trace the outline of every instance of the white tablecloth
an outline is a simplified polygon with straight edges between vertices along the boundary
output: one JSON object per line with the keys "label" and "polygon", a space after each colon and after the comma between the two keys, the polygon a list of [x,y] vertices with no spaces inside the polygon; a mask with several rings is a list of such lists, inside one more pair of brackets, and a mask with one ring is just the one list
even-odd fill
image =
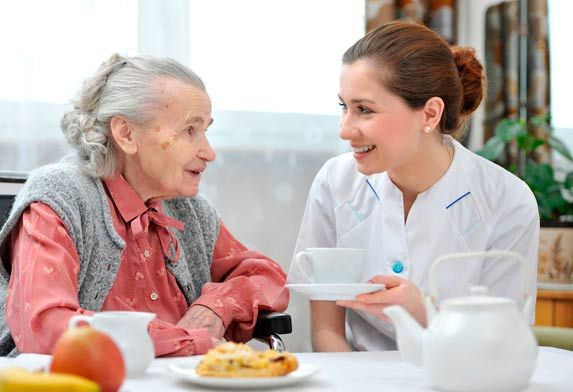
{"label": "white tablecloth", "polygon": [[[281,388],[281,391],[348,391],[352,392],[365,391],[373,392],[380,391],[433,391],[430,383],[423,371],[402,361],[398,352],[386,352],[320,353],[304,353],[296,354],[300,362],[313,364],[319,368],[320,372],[310,379],[289,387]],[[542,347],[539,351],[537,366],[527,392],[573,392],[573,352],[559,349]],[[130,379],[125,382],[121,390],[123,392],[167,392],[174,391],[207,390],[181,380],[166,367],[170,364],[183,362],[186,358],[166,358],[154,360],[145,377],[138,379]],[[0,367],[10,366],[15,364],[33,369],[44,366],[49,362],[50,356],[24,354],[14,359],[0,358]]]}

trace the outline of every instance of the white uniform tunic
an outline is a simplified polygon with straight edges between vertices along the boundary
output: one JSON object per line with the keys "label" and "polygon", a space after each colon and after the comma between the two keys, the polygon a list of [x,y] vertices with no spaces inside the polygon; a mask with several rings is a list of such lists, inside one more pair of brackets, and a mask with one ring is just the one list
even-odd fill
{"label": "white uniform tunic", "polygon": [[[357,171],[355,161],[350,152],[328,160],[318,173],[311,188],[296,247],[295,254],[308,247],[347,247],[368,249],[368,262],[363,274],[363,282],[378,274],[394,275],[410,280],[426,294],[429,290],[428,273],[433,260],[444,254],[490,250],[511,250],[520,253],[527,261],[529,291],[535,300],[539,228],[539,219],[536,201],[530,189],[523,181],[499,166],[469,151],[456,141],[448,138],[454,147],[455,153],[449,169],[430,189],[418,195],[404,224],[403,196],[385,172],[367,177]],[[512,259],[486,258],[487,259],[443,263],[438,272],[439,299],[468,295],[470,286],[486,285],[491,295],[512,297],[522,307],[525,289],[523,270]],[[363,312],[347,310],[347,337],[355,350],[380,350],[396,348],[392,326]],[[304,283],[292,262],[288,283]],[[534,306],[529,316],[532,324],[534,320]]]}

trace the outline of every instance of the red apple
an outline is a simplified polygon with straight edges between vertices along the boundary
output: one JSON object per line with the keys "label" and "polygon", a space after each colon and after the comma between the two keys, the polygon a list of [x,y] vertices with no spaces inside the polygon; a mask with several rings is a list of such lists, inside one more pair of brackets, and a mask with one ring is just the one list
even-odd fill
{"label": "red apple", "polygon": [[53,357],[50,368],[51,372],[77,375],[92,380],[98,384],[103,392],[116,392],[122,384],[125,378],[125,367],[122,355],[118,347],[109,336],[88,326],[70,328],[64,332],[56,344],[52,353]]}

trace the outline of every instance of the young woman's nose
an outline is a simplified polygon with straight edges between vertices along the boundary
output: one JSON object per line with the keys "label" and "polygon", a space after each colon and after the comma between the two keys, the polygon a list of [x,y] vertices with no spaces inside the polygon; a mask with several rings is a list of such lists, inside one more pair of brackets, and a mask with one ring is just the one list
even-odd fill
{"label": "young woman's nose", "polygon": [[347,113],[342,113],[339,126],[339,135],[341,139],[346,140],[351,139],[357,135],[358,130],[351,116]]}

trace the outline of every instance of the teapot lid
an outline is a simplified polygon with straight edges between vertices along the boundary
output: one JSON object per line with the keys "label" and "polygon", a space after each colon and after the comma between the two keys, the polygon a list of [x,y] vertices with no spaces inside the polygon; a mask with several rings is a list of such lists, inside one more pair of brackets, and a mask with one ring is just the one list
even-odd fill
{"label": "teapot lid", "polygon": [[455,308],[455,309],[468,308],[491,308],[510,307],[515,305],[515,303],[512,299],[501,297],[494,297],[488,295],[487,287],[483,286],[473,286],[470,290],[471,295],[466,297],[461,297],[444,300],[441,307],[450,309]]}

